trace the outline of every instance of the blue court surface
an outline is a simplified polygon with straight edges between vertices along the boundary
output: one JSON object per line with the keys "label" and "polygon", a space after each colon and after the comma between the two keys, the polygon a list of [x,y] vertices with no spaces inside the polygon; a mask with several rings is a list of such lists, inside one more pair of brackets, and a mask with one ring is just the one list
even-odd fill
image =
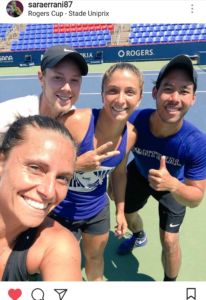
{"label": "blue court surface", "polygon": [[[105,251],[105,265],[104,280],[113,281],[163,281],[163,269],[161,263],[161,248],[159,239],[158,206],[156,201],[152,197],[148,200],[148,204],[140,212],[144,222],[144,228],[147,233],[148,239],[148,244],[144,247],[138,248],[131,254],[126,257],[121,257],[116,254],[116,250],[119,245],[124,239],[118,240],[113,234],[115,223],[115,209],[114,204],[111,200],[111,229],[108,244]],[[182,252],[182,263],[178,279],[178,281],[206,281],[206,264],[205,255],[206,251],[205,232],[206,225],[205,218],[206,202],[205,196],[200,206],[194,209],[187,209],[186,217],[181,228],[180,237],[180,244]],[[12,76],[0,76],[0,92],[1,90],[0,102],[19,97],[41,93],[41,88],[36,75],[14,75]],[[81,95],[76,105],[77,108],[102,108],[101,95],[101,83],[102,73],[89,73],[83,80],[81,91]],[[197,98],[196,102],[184,118],[191,122],[202,131],[206,134],[206,83],[206,71],[197,68],[198,76],[198,81]],[[155,102],[152,98],[151,92],[153,87],[152,80],[156,80],[159,71],[143,71],[145,82],[143,95],[143,99],[139,108],[155,108]],[[83,278],[85,278],[84,265],[84,258],[83,256],[82,269]],[[138,297],[138,291],[134,289],[134,297]]]}

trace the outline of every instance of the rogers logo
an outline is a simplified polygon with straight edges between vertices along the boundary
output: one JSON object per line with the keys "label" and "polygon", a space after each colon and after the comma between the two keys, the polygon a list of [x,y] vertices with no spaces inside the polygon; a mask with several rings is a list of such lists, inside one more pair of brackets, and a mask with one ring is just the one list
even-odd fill
{"label": "rogers logo", "polygon": [[123,57],[125,56],[125,52],[122,50],[121,49],[118,53],[118,56],[122,58]]}

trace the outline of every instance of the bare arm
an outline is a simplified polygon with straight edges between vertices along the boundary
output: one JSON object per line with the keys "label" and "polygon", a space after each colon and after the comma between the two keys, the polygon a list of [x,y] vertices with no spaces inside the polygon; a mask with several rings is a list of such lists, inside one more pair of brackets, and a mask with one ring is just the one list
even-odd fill
{"label": "bare arm", "polygon": [[79,245],[77,241],[70,231],[66,229],[67,230],[62,230],[58,232],[58,235],[56,234],[51,245],[45,252],[40,264],[39,270],[42,277],[43,281],[82,281],[81,270],[81,256],[80,249]]}
{"label": "bare arm", "polygon": [[197,207],[201,202],[203,198],[206,185],[206,180],[192,180],[185,178],[185,183],[180,182],[177,178],[171,176],[166,167],[165,161],[165,157],[163,155],[160,162],[160,169],[158,170],[151,169],[149,172],[149,178],[150,186],[157,191],[170,191],[174,197],[177,202],[183,205],[187,206],[191,208]]}
{"label": "bare arm", "polygon": [[122,161],[114,170],[111,174],[112,185],[114,197],[114,199],[116,207],[116,215],[117,227],[116,225],[117,230],[115,231],[115,235],[118,235],[120,239],[123,235],[125,235],[127,228],[127,223],[124,215],[124,211],[125,193],[127,179],[126,170],[126,165],[128,158],[128,154],[127,154]]}

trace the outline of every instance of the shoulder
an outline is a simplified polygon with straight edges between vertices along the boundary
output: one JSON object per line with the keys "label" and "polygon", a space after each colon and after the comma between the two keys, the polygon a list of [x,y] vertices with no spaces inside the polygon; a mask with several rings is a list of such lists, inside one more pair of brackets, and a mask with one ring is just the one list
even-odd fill
{"label": "shoulder", "polygon": [[38,228],[34,242],[28,253],[27,262],[27,268],[30,273],[38,271],[41,264],[43,262],[48,258],[55,261],[56,259],[55,255],[58,255],[60,259],[66,262],[68,258],[75,257],[79,259],[80,255],[80,251],[78,243],[72,233],[57,222],[48,217],[44,221]]}
{"label": "shoulder", "polygon": [[90,109],[75,109],[73,110],[72,110],[60,117],[58,120],[64,124],[70,132],[77,143],[80,143],[84,137],[89,126],[91,118],[92,110]]}
{"label": "shoulder", "polygon": [[137,123],[138,125],[138,121],[143,118],[144,121],[146,117],[148,114],[148,118],[151,114],[151,113],[155,111],[154,109],[138,109],[134,111],[130,117],[128,121],[132,124],[136,125]]}

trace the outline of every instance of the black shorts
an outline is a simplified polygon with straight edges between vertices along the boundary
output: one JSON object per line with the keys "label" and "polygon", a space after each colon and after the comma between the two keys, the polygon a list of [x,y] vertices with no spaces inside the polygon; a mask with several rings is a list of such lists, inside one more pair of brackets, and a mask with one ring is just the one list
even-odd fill
{"label": "black shorts", "polygon": [[56,214],[52,211],[48,216],[50,217],[71,231],[78,241],[81,239],[81,232],[82,232],[94,235],[101,235],[105,234],[110,231],[110,204],[108,199],[106,203],[106,204],[102,210],[96,215],[87,219],[83,220],[75,220],[67,219]]}
{"label": "black shorts", "polygon": [[186,207],[178,203],[174,198],[170,192],[160,192],[156,191],[149,186],[149,182],[145,177],[141,175],[136,166],[134,159],[127,165],[127,183],[125,199],[125,213],[128,214],[133,213],[140,210],[146,204],[149,197],[152,196],[159,202],[159,208],[160,228],[165,231],[173,233],[179,232],[180,226],[183,221],[186,211]]}

